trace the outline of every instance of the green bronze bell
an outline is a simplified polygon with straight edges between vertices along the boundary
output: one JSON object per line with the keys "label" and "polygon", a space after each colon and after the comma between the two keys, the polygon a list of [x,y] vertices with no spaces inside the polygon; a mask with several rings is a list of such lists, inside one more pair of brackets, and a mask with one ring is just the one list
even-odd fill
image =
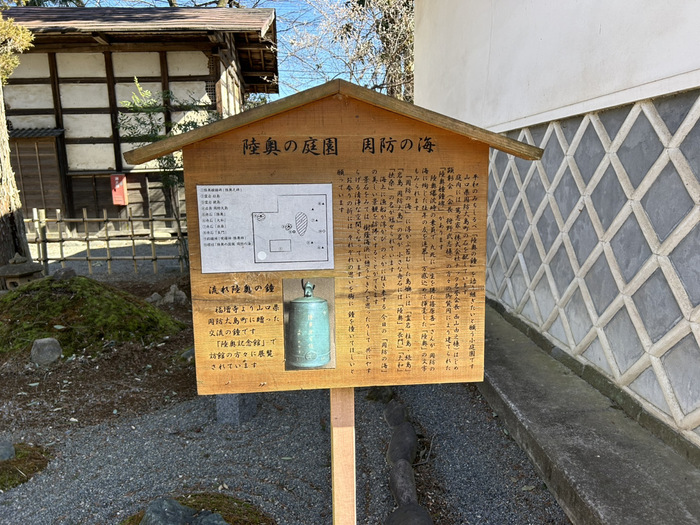
{"label": "green bronze bell", "polygon": [[314,285],[308,281],[304,284],[302,279],[302,286],[304,290],[304,296],[292,300],[289,304],[289,315],[287,320],[285,349],[288,368],[299,368],[304,369],[321,367],[329,363],[331,355],[329,311],[327,300],[313,296]]}

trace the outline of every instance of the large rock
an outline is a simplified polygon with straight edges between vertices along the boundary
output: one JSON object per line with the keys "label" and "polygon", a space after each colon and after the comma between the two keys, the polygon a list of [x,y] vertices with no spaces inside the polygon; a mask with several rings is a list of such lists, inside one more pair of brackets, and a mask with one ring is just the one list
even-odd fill
{"label": "large rock", "polygon": [[400,459],[405,459],[409,464],[413,464],[417,455],[418,441],[417,436],[412,424],[405,420],[404,422],[395,427],[388,448],[386,458],[389,465],[394,465]]}
{"label": "large rock", "polygon": [[390,472],[389,486],[396,503],[399,506],[418,503],[416,484],[412,465],[404,459],[399,459],[393,466]]}
{"label": "large rock", "polygon": [[161,498],[154,501],[149,504],[141,521],[141,525],[227,525],[227,523],[220,514],[207,511],[197,511],[181,504],[175,500],[170,498]]}
{"label": "large rock", "polygon": [[61,268],[52,274],[52,279],[57,281],[68,280],[72,278],[78,276],[75,270],[71,268]]}
{"label": "large rock", "polygon": [[162,300],[162,304],[167,306],[178,305],[183,305],[188,303],[188,299],[186,294],[178,288],[176,284],[173,284],[165,295]]}
{"label": "large rock", "polygon": [[426,509],[417,504],[408,504],[398,508],[390,514],[384,525],[434,525],[432,518]]}
{"label": "large rock", "polygon": [[59,342],[54,338],[43,338],[35,340],[32,346],[30,355],[31,361],[40,366],[47,366],[58,360],[62,354],[62,349]]}
{"label": "large rock", "polygon": [[4,461],[12,459],[15,457],[15,450],[13,445],[11,442],[4,440],[0,440],[0,461]]}

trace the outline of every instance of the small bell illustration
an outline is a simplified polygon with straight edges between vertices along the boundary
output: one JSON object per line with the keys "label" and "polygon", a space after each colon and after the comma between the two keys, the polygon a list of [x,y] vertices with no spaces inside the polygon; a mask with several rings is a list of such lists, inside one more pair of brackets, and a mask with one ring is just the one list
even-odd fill
{"label": "small bell illustration", "polygon": [[329,362],[331,356],[329,310],[327,300],[313,296],[314,285],[310,282],[304,283],[302,279],[302,286],[304,290],[304,296],[296,298],[289,303],[289,314],[286,329],[285,355],[288,368],[298,368],[305,369],[321,367]]}

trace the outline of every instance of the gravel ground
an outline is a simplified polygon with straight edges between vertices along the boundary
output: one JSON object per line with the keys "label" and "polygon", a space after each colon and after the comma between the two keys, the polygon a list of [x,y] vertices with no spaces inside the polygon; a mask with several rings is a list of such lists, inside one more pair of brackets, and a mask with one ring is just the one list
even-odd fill
{"label": "gravel ground", "polygon": [[[221,489],[257,505],[282,525],[310,525],[331,523],[329,404],[328,391],[257,394],[259,407],[256,417],[236,429],[216,423],[214,398],[201,397],[155,413],[119,422],[41,436],[54,442],[55,457],[46,470],[28,482],[0,496],[0,523],[13,524],[115,524],[144,508],[155,497]],[[418,431],[434,439],[429,464],[416,467],[417,472],[434,480],[430,495],[420,493],[418,499],[433,498],[443,507],[443,522],[466,524],[564,524],[569,523],[518,446],[510,439],[476,390],[465,385],[396,387],[397,397],[405,404]],[[388,470],[384,457],[391,433],[383,418],[384,403],[366,400],[367,389],[356,389],[357,493],[358,524],[382,524],[394,506],[388,487]]]}
{"label": "gravel ground", "polygon": [[[9,525],[78,524],[114,524],[139,511],[156,497],[220,490],[255,504],[282,525],[319,525],[332,523],[330,472],[330,426],[328,390],[257,394],[258,415],[236,429],[216,422],[215,398],[203,396],[134,418],[71,430],[31,429],[22,435],[11,435],[0,421],[0,437],[18,442],[30,434],[42,445],[50,445],[55,456],[46,470],[19,487],[0,495],[0,523]],[[474,385],[449,384],[394,387],[395,396],[404,404],[425,448],[433,440],[428,463],[414,468],[418,482],[420,503],[432,511],[436,524],[570,524],[520,448],[514,442]],[[358,524],[382,524],[395,506],[388,488],[389,470],[384,457],[392,432],[383,419],[384,403],[366,399],[368,389],[356,389],[357,519]],[[176,272],[176,262],[159,266],[159,274]],[[97,266],[94,277],[109,280],[104,266]],[[138,279],[148,278],[150,268],[144,268]],[[72,263],[79,274],[88,272]]]}

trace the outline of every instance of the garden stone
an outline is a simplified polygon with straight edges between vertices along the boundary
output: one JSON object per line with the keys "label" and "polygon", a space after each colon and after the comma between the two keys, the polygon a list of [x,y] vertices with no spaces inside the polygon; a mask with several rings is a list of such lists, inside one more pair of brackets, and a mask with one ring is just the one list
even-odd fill
{"label": "garden stone", "polygon": [[187,304],[188,300],[187,295],[177,287],[174,283],[162,299],[161,304],[169,306],[174,305],[180,305]]}
{"label": "garden stone", "polygon": [[152,295],[145,299],[145,303],[146,302],[150,304],[157,305],[163,300],[163,298],[159,293],[155,292]]}
{"label": "garden stone", "polygon": [[418,503],[416,484],[412,465],[404,459],[399,459],[393,466],[390,472],[389,488],[396,502],[397,506],[407,505],[412,503],[414,504]]}
{"label": "garden stone", "polygon": [[71,268],[61,268],[52,274],[52,279],[58,281],[68,280],[72,278],[78,276],[75,270]]}
{"label": "garden stone", "polygon": [[411,464],[415,461],[418,445],[417,436],[412,424],[409,422],[405,421],[394,428],[387,452],[387,461],[390,465],[394,465],[399,459],[404,459]]}
{"label": "garden stone", "polygon": [[4,461],[12,459],[15,457],[15,450],[13,445],[10,441],[0,440],[0,461]]}
{"label": "garden stone", "polygon": [[200,512],[181,504],[175,500],[170,498],[161,498],[154,501],[149,504],[141,521],[141,525],[227,525],[227,523],[220,514],[207,511]]}
{"label": "garden stone", "polygon": [[433,521],[426,509],[417,504],[411,503],[413,504],[404,505],[398,508],[390,514],[384,525],[433,525]]}
{"label": "garden stone", "polygon": [[393,428],[398,426],[406,420],[406,410],[404,406],[399,402],[394,399],[392,399],[388,404],[384,411],[384,417],[388,425]]}
{"label": "garden stone", "polygon": [[60,358],[62,354],[62,350],[59,342],[54,338],[44,338],[35,340],[31,348],[30,357],[32,361],[39,366],[46,366],[52,364]]}

